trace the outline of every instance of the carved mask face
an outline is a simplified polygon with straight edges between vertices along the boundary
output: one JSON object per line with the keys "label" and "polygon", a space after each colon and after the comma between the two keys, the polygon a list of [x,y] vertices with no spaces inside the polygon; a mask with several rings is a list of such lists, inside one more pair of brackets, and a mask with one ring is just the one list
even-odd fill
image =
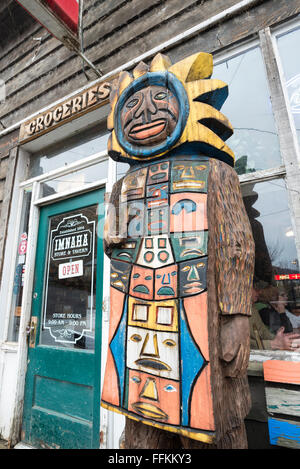
{"label": "carved mask face", "polygon": [[173,93],[164,86],[153,85],[142,89],[136,92],[127,99],[121,111],[121,122],[123,134],[126,140],[133,145],[142,146],[149,146],[156,145],[164,141],[167,137],[171,135],[175,128],[178,120],[179,109],[178,102]]}
{"label": "carved mask face", "polygon": [[180,297],[188,296],[200,293],[206,289],[206,279],[207,261],[207,257],[203,257],[202,259],[198,259],[180,263],[179,274],[179,281]]}

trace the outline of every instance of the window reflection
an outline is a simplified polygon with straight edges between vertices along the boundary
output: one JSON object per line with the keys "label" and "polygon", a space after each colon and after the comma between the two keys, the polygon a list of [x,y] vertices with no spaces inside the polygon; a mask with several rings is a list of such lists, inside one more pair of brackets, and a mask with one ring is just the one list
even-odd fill
{"label": "window reflection", "polygon": [[54,216],[50,218],[47,266],[45,271],[44,302],[43,320],[40,343],[49,346],[57,346],[74,349],[93,350],[95,333],[96,281],[95,277],[97,261],[96,230],[97,222],[97,204],[88,207]]}
{"label": "window reflection", "polygon": [[286,81],[286,87],[288,94],[290,104],[290,108],[293,116],[299,143],[300,141],[300,64],[296,56],[295,51],[297,51],[300,40],[300,28],[283,35],[278,38],[278,47]]}
{"label": "window reflection", "polygon": [[82,159],[107,149],[108,134],[106,127],[89,130],[83,134],[77,135],[61,143],[43,150],[42,152],[36,154],[31,158],[28,178],[32,178]]}
{"label": "window reflection", "polygon": [[245,207],[249,217],[255,243],[255,270],[254,275],[252,316],[250,321],[251,331],[251,347],[257,349],[290,350],[300,350],[300,337],[299,333],[300,321],[300,278],[298,260],[290,216],[286,189],[284,180],[274,180],[266,182],[242,186]]}
{"label": "window reflection", "polygon": [[219,64],[215,65],[212,78],[220,79],[229,85],[229,95],[221,110],[229,119],[234,128],[234,135],[225,142],[234,151],[236,160],[235,168],[238,174],[242,174],[264,169],[276,167],[281,164],[278,138],[273,116],[269,92],[263,62],[259,48],[254,48]]}
{"label": "window reflection", "polygon": [[107,178],[108,168],[108,160],[106,160],[101,162],[77,171],[72,172],[66,175],[57,177],[42,184],[42,196],[44,197],[52,195],[57,193],[76,190],[78,187],[82,186]]}

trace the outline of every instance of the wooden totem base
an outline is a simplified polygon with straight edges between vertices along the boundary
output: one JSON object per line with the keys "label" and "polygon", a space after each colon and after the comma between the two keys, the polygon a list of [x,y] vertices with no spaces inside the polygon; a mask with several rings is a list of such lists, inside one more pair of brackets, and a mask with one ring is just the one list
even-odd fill
{"label": "wooden totem base", "polygon": [[228,432],[221,440],[213,444],[202,443],[198,441],[169,432],[126,418],[125,435],[125,440],[124,449],[197,449],[247,449],[248,445],[246,432],[244,423]]}

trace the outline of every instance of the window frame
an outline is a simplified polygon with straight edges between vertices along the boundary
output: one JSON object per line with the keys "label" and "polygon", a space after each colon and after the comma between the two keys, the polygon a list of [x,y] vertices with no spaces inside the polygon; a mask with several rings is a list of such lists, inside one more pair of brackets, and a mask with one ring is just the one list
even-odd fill
{"label": "window frame", "polygon": [[[300,177],[299,164],[300,160],[299,145],[293,118],[290,111],[288,95],[285,86],[283,70],[277,45],[277,37],[290,32],[300,27],[300,20],[298,19],[284,24],[271,30],[269,27],[259,31],[256,43],[260,48],[265,69],[272,105],[272,109],[279,140],[279,146],[282,158],[282,163],[280,166],[245,174],[239,176],[241,186],[256,183],[280,179],[284,179],[287,189],[288,202],[290,213],[292,226],[294,231],[297,255],[300,261],[300,209],[297,190],[300,184]],[[251,349],[248,371],[249,375],[263,375],[263,362],[270,359],[294,361],[300,361],[300,352],[295,352],[275,350],[257,350]],[[250,43],[242,48],[232,49],[232,56],[227,50],[225,56],[228,58],[255,47],[255,42],[252,42],[252,48]],[[216,64],[224,60],[219,53]]]}
{"label": "window frame", "polygon": [[[270,168],[240,175],[239,179],[241,186],[261,182],[283,179],[287,189],[288,203],[295,240],[297,255],[300,263],[300,207],[297,189],[300,185],[300,157],[299,144],[292,114],[291,114],[281,61],[277,45],[277,38],[283,34],[287,34],[300,27],[300,20],[297,18],[284,23],[271,29],[268,27],[259,31],[256,37],[241,44],[231,46],[225,50],[217,51],[214,55],[214,65],[218,64],[257,47],[260,49],[265,70],[265,74],[272,104],[272,111],[279,142],[279,147],[282,159],[281,164]],[[281,360],[300,361],[300,352],[261,350],[250,349],[249,374],[262,374],[262,363],[266,360],[274,359]]]}

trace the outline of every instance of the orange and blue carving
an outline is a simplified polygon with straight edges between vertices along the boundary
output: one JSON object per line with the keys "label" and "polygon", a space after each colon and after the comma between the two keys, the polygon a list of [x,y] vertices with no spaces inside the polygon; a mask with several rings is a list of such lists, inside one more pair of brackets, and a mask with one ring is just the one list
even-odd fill
{"label": "orange and blue carving", "polygon": [[[156,56],[149,67],[142,63],[133,71],[133,77],[127,72],[122,72],[111,96],[111,112],[108,118],[108,127],[111,132],[108,148],[110,156],[115,160],[130,163],[130,169],[123,179],[118,196],[118,207],[127,235],[117,242],[111,244],[108,236],[106,241],[111,247],[111,299],[108,355],[102,394],[102,406],[148,424],[206,442],[212,442],[216,427],[213,407],[208,323],[207,280],[209,231],[207,213],[208,178],[211,158],[215,158],[231,166],[235,165],[233,153],[223,141],[232,134],[231,124],[219,111],[227,96],[227,85],[219,80],[211,80],[212,68],[212,55],[199,53],[173,65],[161,53]],[[110,230],[111,219],[107,218],[106,233]]]}

